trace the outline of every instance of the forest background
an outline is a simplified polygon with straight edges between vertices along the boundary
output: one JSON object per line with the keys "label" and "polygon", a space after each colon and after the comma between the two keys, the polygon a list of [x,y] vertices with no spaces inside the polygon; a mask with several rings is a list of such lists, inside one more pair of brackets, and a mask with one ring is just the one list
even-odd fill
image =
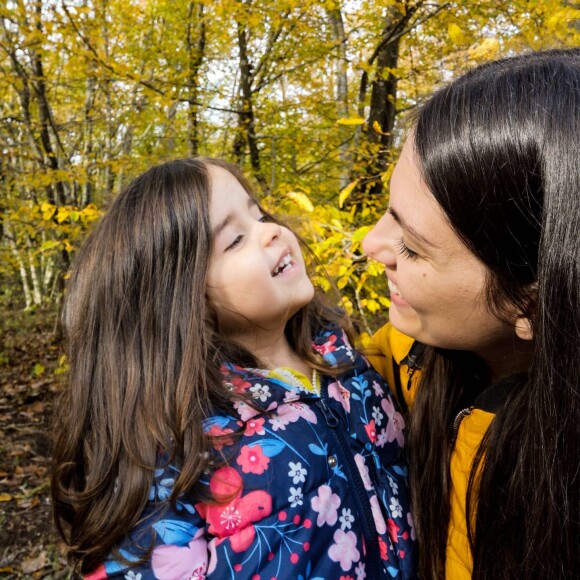
{"label": "forest background", "polygon": [[[405,115],[437,86],[483,61],[532,49],[580,45],[580,2],[560,0],[400,0],[178,0],[2,0],[0,7],[0,325],[0,576],[63,578],[72,575],[59,553],[51,528],[48,486],[48,426],[52,396],[62,388],[62,376],[66,371],[56,319],[68,267],[80,243],[117,194],[134,176],[152,165],[178,156],[205,155],[227,158],[243,166],[267,208],[288,217],[306,238],[343,294],[343,306],[359,321],[362,332],[370,332],[384,319],[388,304],[384,275],[361,253],[361,239],[386,208],[389,178],[406,130]],[[318,283],[328,290],[323,276]]]}

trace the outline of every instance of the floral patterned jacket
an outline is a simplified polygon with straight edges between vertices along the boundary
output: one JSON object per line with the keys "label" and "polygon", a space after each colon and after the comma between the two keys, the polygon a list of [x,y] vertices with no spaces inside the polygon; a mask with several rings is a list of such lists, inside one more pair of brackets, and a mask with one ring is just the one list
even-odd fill
{"label": "floral patterned jacket", "polygon": [[[217,416],[206,420],[205,431],[213,435],[223,435],[215,442],[216,451],[230,451],[228,464],[209,475],[206,483],[215,497],[228,499],[218,504],[190,503],[183,497],[172,507],[168,501],[179,468],[170,466],[156,472],[148,509],[137,527],[119,550],[134,566],[108,560],[87,577],[91,580],[112,577],[139,580],[154,578],[166,580],[193,579],[315,579],[368,580],[415,577],[416,548],[407,483],[407,471],[402,454],[404,443],[404,421],[382,379],[363,356],[351,348],[342,330],[325,330],[317,336],[312,346],[332,365],[351,360],[355,367],[337,379],[322,376],[320,395],[302,385],[290,372],[240,368],[232,364],[223,367],[226,384],[238,391],[250,391],[259,409],[242,402],[236,404],[237,416]],[[136,562],[143,546],[155,546],[146,564]],[[234,439],[226,435],[242,430],[244,434]]]}

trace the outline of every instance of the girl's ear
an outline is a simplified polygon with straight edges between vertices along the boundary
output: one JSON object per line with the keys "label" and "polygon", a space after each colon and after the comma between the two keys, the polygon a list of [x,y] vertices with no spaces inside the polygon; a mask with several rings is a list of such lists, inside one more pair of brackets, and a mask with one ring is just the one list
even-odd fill
{"label": "girl's ear", "polygon": [[533,336],[532,324],[528,317],[517,317],[515,324],[515,330],[516,334],[520,339],[525,340],[532,340]]}

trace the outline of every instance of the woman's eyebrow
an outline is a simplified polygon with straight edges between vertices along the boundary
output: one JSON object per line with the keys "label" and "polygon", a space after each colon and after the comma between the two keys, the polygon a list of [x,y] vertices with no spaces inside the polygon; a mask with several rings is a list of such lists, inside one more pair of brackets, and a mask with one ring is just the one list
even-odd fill
{"label": "woman's eyebrow", "polygon": [[435,248],[438,247],[422,235],[415,229],[410,225],[403,219],[399,215],[392,207],[388,207],[387,211],[393,218],[401,228],[402,228],[410,234],[415,238],[424,244],[431,247]]}

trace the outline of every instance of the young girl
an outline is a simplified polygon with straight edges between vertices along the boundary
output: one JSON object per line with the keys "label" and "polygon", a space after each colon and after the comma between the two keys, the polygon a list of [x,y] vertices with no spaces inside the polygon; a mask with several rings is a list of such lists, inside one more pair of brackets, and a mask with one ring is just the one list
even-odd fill
{"label": "young girl", "polygon": [[402,451],[404,424],[378,373],[351,347],[342,315],[326,306],[311,286],[297,236],[261,209],[238,170],[226,163],[206,158],[172,161],[145,172],[120,195],[80,251],[68,285],[64,311],[70,366],[69,386],[59,405],[54,458],[53,485],[55,519],[73,560],[88,578],[164,579],[209,578],[414,578],[414,537]]}
{"label": "young girl", "polygon": [[383,371],[406,404],[411,406],[408,449],[416,530],[420,552],[420,577],[427,579],[578,579],[580,562],[580,49],[527,54],[481,66],[436,93],[419,111],[391,180],[389,210],[363,242],[367,253],[385,265],[392,300],[389,325],[376,334],[376,342],[388,355],[383,361]]}

